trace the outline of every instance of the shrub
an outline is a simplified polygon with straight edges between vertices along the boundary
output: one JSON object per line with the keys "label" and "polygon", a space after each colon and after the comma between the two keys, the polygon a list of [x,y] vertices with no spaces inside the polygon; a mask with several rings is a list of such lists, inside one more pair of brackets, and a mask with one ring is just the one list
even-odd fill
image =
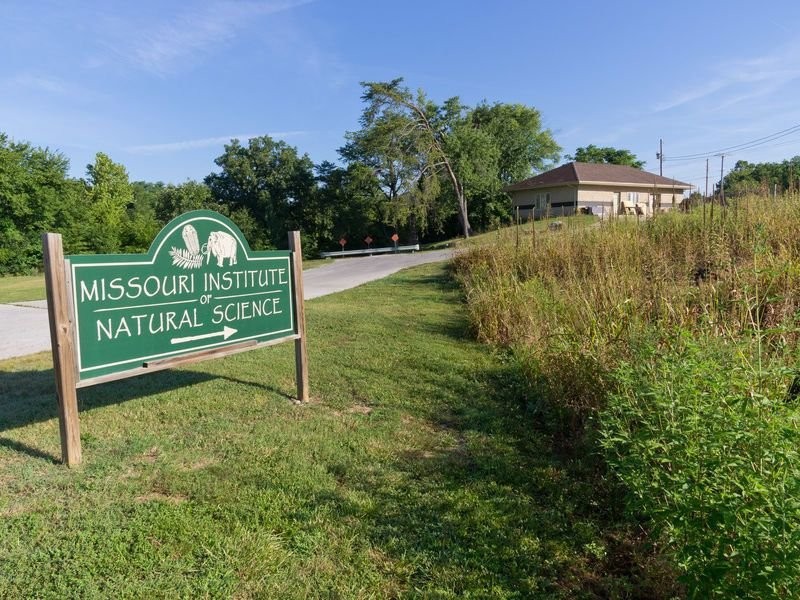
{"label": "shrub", "polygon": [[616,387],[601,415],[601,442],[609,466],[630,491],[630,509],[647,517],[679,567],[688,589],[700,598],[784,598],[795,594],[800,580],[800,482],[798,405],[785,402],[787,372],[779,366],[756,375],[730,348],[709,340],[697,344],[684,338],[667,355],[655,352],[633,364],[622,364],[615,374]]}

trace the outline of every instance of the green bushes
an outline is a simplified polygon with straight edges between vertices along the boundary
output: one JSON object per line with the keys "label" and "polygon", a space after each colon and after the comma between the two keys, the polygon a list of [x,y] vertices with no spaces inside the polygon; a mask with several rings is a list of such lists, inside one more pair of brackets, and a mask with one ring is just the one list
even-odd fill
{"label": "green bushes", "polygon": [[473,330],[481,340],[511,350],[537,393],[538,410],[573,447],[573,452],[593,452],[604,456],[610,475],[623,484],[630,517],[650,531],[664,555],[671,559],[692,597],[789,597],[800,587],[800,482],[797,460],[799,399],[787,398],[800,350],[800,196],[778,199],[748,198],[726,208],[716,207],[714,220],[700,208],[691,213],[662,215],[645,223],[606,223],[588,230],[541,234],[519,242],[471,249],[456,258],[456,273],[464,288]]}
{"label": "green bushes", "polygon": [[786,369],[771,369],[758,376],[741,362],[734,350],[708,340],[698,343],[684,338],[666,354],[655,352],[634,364],[622,364],[614,373],[615,389],[601,415],[601,443],[609,466],[630,491],[629,505],[636,515],[645,515],[684,575],[684,581],[695,597],[748,598],[789,597],[795,593],[800,571],[800,471],[798,460],[800,406],[785,402]]}

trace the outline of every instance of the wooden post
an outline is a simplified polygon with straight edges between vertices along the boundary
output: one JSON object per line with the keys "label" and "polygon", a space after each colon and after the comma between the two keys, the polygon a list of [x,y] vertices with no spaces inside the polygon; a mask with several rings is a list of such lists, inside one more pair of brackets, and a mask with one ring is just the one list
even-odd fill
{"label": "wooden post", "polygon": [[76,366],[73,327],[70,315],[64,256],[61,234],[45,233],[42,237],[47,299],[53,361],[58,400],[62,461],[70,467],[80,464],[82,459],[76,386]]}
{"label": "wooden post", "polygon": [[296,374],[297,388],[297,398],[301,403],[309,400],[308,360],[306,342],[303,277],[301,240],[299,231],[290,231],[289,236],[289,247],[293,254],[292,258],[294,287],[294,301],[298,337],[295,341]]}

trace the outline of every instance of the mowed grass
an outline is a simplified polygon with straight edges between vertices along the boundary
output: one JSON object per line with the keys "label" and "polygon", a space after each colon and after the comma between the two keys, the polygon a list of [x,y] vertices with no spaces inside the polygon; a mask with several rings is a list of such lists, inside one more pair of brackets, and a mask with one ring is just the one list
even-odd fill
{"label": "mowed grass", "polygon": [[58,464],[59,439],[50,356],[45,353],[0,363],[0,598],[133,597],[391,598],[395,597],[590,598],[624,593],[632,578],[603,490],[565,459],[559,458],[525,406],[531,401],[517,375],[485,347],[469,340],[462,300],[444,264],[424,266],[342,293],[307,303],[312,401],[302,406],[294,403],[294,359],[292,343],[79,391],[85,465],[71,470]]}
{"label": "mowed grass", "polygon": [[[12,276],[0,277],[0,304],[28,301],[41,300],[46,298],[44,274],[27,276]],[[303,269],[307,270],[333,263],[331,259],[311,259],[303,262]]]}
{"label": "mowed grass", "polygon": [[555,222],[560,223],[561,229],[567,230],[577,228],[587,227],[599,223],[600,219],[596,216],[590,215],[574,215],[565,217],[553,217],[534,221],[530,220],[522,220],[519,225],[504,226],[491,231],[472,235],[469,239],[458,237],[423,245],[423,250],[434,250],[452,247],[459,248],[467,248],[475,246],[482,246],[511,241],[519,237],[522,242],[532,235],[547,232],[550,225]]}
{"label": "mowed grass", "polygon": [[45,298],[45,287],[44,274],[39,275],[23,276],[14,276],[0,277],[0,303],[9,303],[36,300],[40,300]]}
{"label": "mowed grass", "polygon": [[551,226],[564,230],[578,229],[590,226],[600,222],[599,217],[591,215],[574,215],[565,217],[551,217],[546,219],[521,221],[519,225],[513,225],[497,229],[497,230],[475,235],[466,240],[461,239],[457,242],[459,247],[481,246],[489,244],[515,242],[519,236],[520,242],[529,242],[531,235],[546,234]]}

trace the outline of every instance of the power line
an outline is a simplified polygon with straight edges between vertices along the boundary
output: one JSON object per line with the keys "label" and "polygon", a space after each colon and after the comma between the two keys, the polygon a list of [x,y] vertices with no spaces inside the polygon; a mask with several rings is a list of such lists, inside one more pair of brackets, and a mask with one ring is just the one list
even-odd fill
{"label": "power line", "polygon": [[[757,149],[759,150],[800,143],[800,138],[792,138],[794,139],[780,141],[773,144],[768,144],[766,143],[755,146],[756,147],[742,148],[733,152],[725,152],[725,156],[740,156],[744,154],[748,154],[750,150]],[[696,163],[700,163],[706,159],[712,157],[713,155],[709,156],[689,159],[673,159],[665,158],[665,160],[674,160],[672,166],[682,167],[687,165],[691,165]]]}
{"label": "power line", "polygon": [[[784,145],[798,143],[799,140],[800,142],[800,138],[796,138],[789,140],[785,140],[774,144],[770,144],[763,146],[759,146],[759,149],[775,147]],[[737,155],[747,151],[749,149],[744,149],[731,153],[731,155]]]}
{"label": "power line", "polygon": [[780,138],[785,137],[794,133],[800,131],[800,123],[793,126],[766,136],[735,145],[711,151],[699,153],[670,157],[663,157],[663,161],[675,161],[704,159],[712,156],[730,152],[736,152],[763,145]]}

